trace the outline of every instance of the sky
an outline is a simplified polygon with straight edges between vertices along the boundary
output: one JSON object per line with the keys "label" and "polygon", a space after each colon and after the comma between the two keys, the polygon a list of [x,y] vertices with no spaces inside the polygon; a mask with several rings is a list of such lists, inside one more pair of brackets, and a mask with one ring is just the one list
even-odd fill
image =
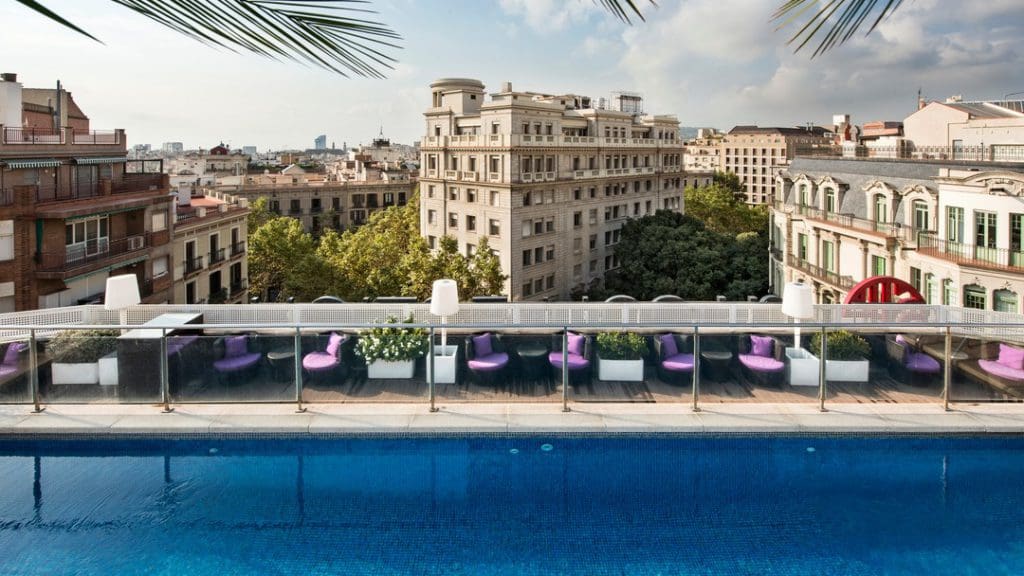
{"label": "sky", "polygon": [[369,0],[376,16],[401,35],[401,49],[388,52],[398,60],[385,79],[346,78],[327,71],[204,46],[105,0],[44,0],[45,5],[101,39],[100,44],[54,23],[11,0],[0,0],[0,72],[15,72],[26,87],[51,87],[59,78],[98,129],[125,128],[130,145],[182,141],[187,148],[255,145],[261,150],[312,147],[314,138],[323,132],[335,145],[367,143],[381,131],[395,142],[412,143],[424,132],[423,112],[430,104],[429,83],[440,77],[477,77],[491,93],[507,80],[518,90],[603,96],[622,89],[642,93],[647,112],[677,115],[683,126],[729,128],[738,124],[780,125],[831,124],[832,114],[851,114],[854,122],[901,120],[915,109],[919,88],[927,99],[941,100],[956,93],[967,99],[993,99],[1024,90],[1024,46],[1024,13],[1018,0],[906,0],[901,9],[868,37],[859,36],[834,51],[811,60],[810,51],[795,53],[785,42],[794,29],[777,30],[770,16],[781,0],[658,0],[657,6],[640,3],[647,22],[622,23],[589,0]]}

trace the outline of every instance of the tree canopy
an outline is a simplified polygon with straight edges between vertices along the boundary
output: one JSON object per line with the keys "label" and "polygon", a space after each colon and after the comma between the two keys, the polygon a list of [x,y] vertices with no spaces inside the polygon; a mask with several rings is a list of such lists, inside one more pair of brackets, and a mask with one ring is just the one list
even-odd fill
{"label": "tree canopy", "polygon": [[[689,188],[684,191],[684,207],[686,213],[704,222],[707,228],[715,232],[735,236],[747,232],[761,232],[768,229],[768,213],[766,207],[750,206],[739,200],[733,189],[729,186],[728,177],[719,182],[716,174],[716,182],[710,185],[697,188]],[[725,175],[736,177],[733,173]]]}

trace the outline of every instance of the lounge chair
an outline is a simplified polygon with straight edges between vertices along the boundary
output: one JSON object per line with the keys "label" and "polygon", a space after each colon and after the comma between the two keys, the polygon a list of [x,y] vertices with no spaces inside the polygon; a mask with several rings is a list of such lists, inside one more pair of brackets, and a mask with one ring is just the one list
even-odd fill
{"label": "lounge chair", "polygon": [[933,382],[942,370],[939,361],[927,354],[919,350],[901,334],[899,335],[887,335],[886,340],[886,349],[889,360],[889,368],[891,376],[912,386],[926,386]]}
{"label": "lounge chair", "polygon": [[[686,379],[692,376],[695,363],[691,345],[687,336],[667,333],[656,336],[653,340],[656,356],[656,367],[658,375],[663,381],[671,383],[686,383]],[[683,352],[687,349],[691,352]]]}
{"label": "lounge chair", "polygon": [[220,359],[213,362],[213,367],[218,374],[218,378],[223,382],[225,378],[230,378],[234,376],[257,366],[262,356],[259,352],[248,352],[248,336],[242,335],[224,338],[224,356]]}
{"label": "lounge chair", "polygon": [[325,349],[311,352],[302,357],[302,368],[313,377],[320,377],[330,374],[344,371],[342,348],[351,340],[348,336],[332,332],[328,337]]}
{"label": "lounge chair", "polygon": [[[568,342],[567,353],[567,365],[570,378],[588,378],[591,371],[591,361],[593,345],[593,337],[569,332],[567,338]],[[561,381],[562,373],[562,334],[554,334],[552,338],[551,351],[547,357],[554,371],[556,379]]]}
{"label": "lounge chair", "polygon": [[781,341],[771,336],[746,335],[740,336],[737,356],[744,376],[756,384],[780,387],[784,379],[785,371],[785,365],[783,361],[785,348]]}
{"label": "lounge chair", "polygon": [[467,367],[478,382],[494,382],[503,376],[509,363],[509,356],[499,338],[492,333],[485,333],[474,336],[466,337],[465,344]]}

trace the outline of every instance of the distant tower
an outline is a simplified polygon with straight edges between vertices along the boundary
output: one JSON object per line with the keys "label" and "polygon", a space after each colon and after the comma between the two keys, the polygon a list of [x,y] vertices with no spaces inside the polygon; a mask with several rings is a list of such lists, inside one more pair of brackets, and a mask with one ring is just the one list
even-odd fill
{"label": "distant tower", "polygon": [[326,135],[321,134],[315,138],[315,142],[314,149],[318,150],[322,150],[326,149]]}

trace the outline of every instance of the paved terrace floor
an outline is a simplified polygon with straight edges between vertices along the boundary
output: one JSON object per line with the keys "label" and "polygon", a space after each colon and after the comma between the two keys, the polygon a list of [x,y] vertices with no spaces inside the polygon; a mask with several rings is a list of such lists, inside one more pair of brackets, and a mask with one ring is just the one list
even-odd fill
{"label": "paved terrace floor", "polygon": [[568,433],[595,434],[660,433],[681,434],[859,434],[1024,434],[1024,404],[955,404],[948,413],[936,404],[833,404],[822,414],[816,406],[803,404],[714,404],[695,412],[682,405],[652,404],[571,404],[571,411],[565,414],[557,404],[441,404],[438,412],[430,413],[424,404],[312,404],[301,414],[290,405],[179,405],[172,413],[162,413],[158,406],[138,405],[76,405],[50,406],[40,413],[33,413],[30,406],[0,406],[0,436],[135,435],[169,435],[190,434],[233,435],[254,433],[356,435],[519,434],[549,434]]}

